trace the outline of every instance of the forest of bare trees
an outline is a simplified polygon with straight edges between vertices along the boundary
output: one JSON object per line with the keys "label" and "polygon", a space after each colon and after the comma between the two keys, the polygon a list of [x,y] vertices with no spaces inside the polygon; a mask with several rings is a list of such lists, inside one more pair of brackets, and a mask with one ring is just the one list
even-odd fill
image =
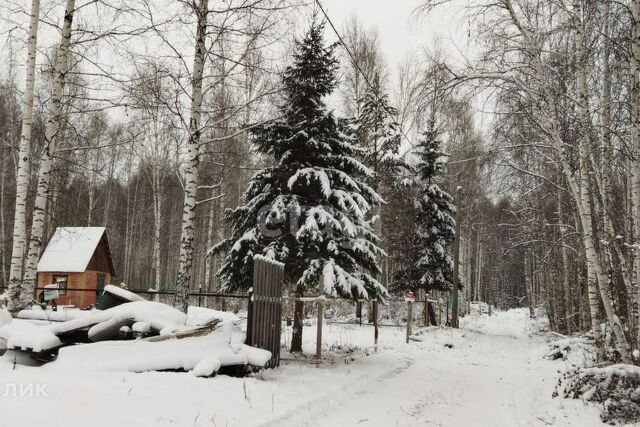
{"label": "forest of bare trees", "polygon": [[[386,62],[376,31],[354,17],[337,25],[340,36],[338,89],[331,99],[332,108],[357,125],[357,139],[369,154],[362,161],[377,174],[373,187],[387,201],[378,208],[375,230],[387,255],[381,262],[381,283],[394,293],[406,290],[395,276],[414,256],[407,237],[414,226],[409,215],[411,189],[402,186],[410,177],[383,161],[390,157],[413,165],[416,141],[427,131],[438,137],[448,163],[440,182],[457,205],[462,314],[470,301],[483,301],[501,308],[525,306],[546,309],[552,329],[565,333],[592,329],[602,358],[606,339],[612,340],[619,358],[628,362],[640,339],[640,164],[640,0],[472,0],[466,10],[473,57],[451,62],[446,51],[436,48],[411,55],[399,65]],[[225,256],[208,256],[210,248],[231,235],[224,211],[239,205],[250,177],[273,160],[253,152],[249,129],[275,119],[282,99],[280,75],[290,60],[294,15],[314,8],[288,0],[183,0],[178,2],[132,1],[33,1],[28,6],[6,0],[1,12],[11,15],[1,33],[3,47],[0,87],[0,281],[15,309],[27,304],[33,292],[37,259],[56,226],[107,226],[118,280],[135,289],[176,290],[175,305],[185,308],[188,289],[218,290],[222,282],[216,275]],[[417,21],[448,3],[432,1],[415,11]]]}
{"label": "forest of bare trees", "polygon": [[[638,277],[640,253],[637,249],[639,236],[638,113],[640,104],[638,75],[640,20],[640,2],[580,1],[523,1],[502,0],[495,2],[473,1],[467,13],[476,24],[478,58],[467,66],[445,67],[449,76],[445,85],[446,90],[469,90],[484,97],[483,105],[494,117],[483,148],[491,175],[485,189],[492,203],[484,206],[478,201],[478,224],[469,217],[468,224],[479,243],[471,253],[471,264],[481,268],[479,285],[487,290],[486,298],[504,305],[504,281],[518,286],[526,292],[511,295],[525,297],[531,307],[545,306],[552,328],[564,332],[592,329],[600,358],[607,348],[615,348],[617,357],[628,362],[638,341]],[[512,269],[515,262],[515,277],[503,277]]]}

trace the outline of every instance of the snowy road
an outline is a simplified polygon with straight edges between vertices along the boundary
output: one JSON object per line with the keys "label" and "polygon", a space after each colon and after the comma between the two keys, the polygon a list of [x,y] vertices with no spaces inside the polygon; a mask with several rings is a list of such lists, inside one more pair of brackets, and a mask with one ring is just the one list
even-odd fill
{"label": "snowy road", "polygon": [[[362,390],[352,399],[341,399],[336,408],[320,418],[321,422],[311,424],[320,426],[353,425],[429,425],[462,426],[471,425],[504,426],[527,425],[528,421],[535,421],[536,407],[544,407],[545,395],[549,396],[551,387],[547,380],[550,375],[541,375],[541,365],[532,360],[538,352],[539,347],[528,342],[501,337],[493,337],[469,334],[464,344],[458,343],[451,349],[434,354],[417,348],[412,349],[400,367],[387,378],[382,378]],[[547,415],[543,410],[540,415]]]}
{"label": "snowy road", "polygon": [[[600,425],[597,408],[579,402],[550,397],[559,373],[565,362],[549,361],[542,358],[547,346],[543,336],[529,337],[524,313],[505,314],[489,319],[483,318],[477,323],[466,321],[465,328],[483,332],[431,328],[419,336],[420,342],[404,343],[404,330],[400,328],[381,328],[379,352],[371,350],[372,330],[369,326],[326,325],[324,346],[327,357],[319,366],[309,359],[302,361],[285,360],[279,369],[263,372],[253,378],[239,379],[222,375],[214,378],[196,378],[189,374],[162,372],[139,374],[111,372],[82,373],[45,366],[36,368],[0,363],[0,384],[25,384],[46,385],[46,396],[0,397],[0,412],[3,425],[84,427],[90,419],[92,427],[232,426],[452,426],[574,426],[587,427]],[[305,328],[304,346],[307,353],[313,353],[315,326]]]}
{"label": "snowy road", "polygon": [[[330,393],[303,411],[291,414],[283,425],[332,426],[509,426],[565,425],[576,426],[600,425],[594,408],[584,408],[580,402],[569,402],[551,397],[559,365],[540,358],[547,345],[542,339],[518,339],[467,332],[461,334],[454,331],[438,331],[431,336],[424,336],[424,342],[408,345],[394,370],[349,385],[337,393]],[[444,344],[454,344],[452,349]],[[563,403],[570,407],[562,408]]]}

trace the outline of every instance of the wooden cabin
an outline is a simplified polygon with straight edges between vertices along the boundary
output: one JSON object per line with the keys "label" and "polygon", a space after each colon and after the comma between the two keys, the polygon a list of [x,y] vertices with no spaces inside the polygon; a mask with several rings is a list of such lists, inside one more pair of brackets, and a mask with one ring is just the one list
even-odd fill
{"label": "wooden cabin", "polygon": [[105,227],[58,227],[49,242],[38,263],[37,288],[38,296],[46,285],[58,283],[59,297],[56,304],[63,305],[71,305],[81,308],[96,304],[105,286],[110,283],[115,274],[112,258]]}

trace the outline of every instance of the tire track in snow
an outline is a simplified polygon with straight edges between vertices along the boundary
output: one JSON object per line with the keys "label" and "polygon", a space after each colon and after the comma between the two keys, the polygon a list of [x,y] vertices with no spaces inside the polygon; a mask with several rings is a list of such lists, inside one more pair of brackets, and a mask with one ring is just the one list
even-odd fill
{"label": "tire track in snow", "polygon": [[[285,413],[279,415],[261,424],[262,427],[279,426],[307,426],[314,425],[317,421],[318,417],[325,414],[334,409],[344,405],[350,399],[358,398],[368,394],[377,392],[379,390],[374,386],[402,374],[414,364],[415,359],[404,355],[399,361],[400,363],[384,371],[378,375],[372,376],[367,373],[358,376],[352,379],[347,387],[341,382],[337,384],[335,388],[319,396],[314,397],[288,409]],[[332,374],[339,374],[339,372],[332,372]],[[374,354],[371,358],[376,359]]]}

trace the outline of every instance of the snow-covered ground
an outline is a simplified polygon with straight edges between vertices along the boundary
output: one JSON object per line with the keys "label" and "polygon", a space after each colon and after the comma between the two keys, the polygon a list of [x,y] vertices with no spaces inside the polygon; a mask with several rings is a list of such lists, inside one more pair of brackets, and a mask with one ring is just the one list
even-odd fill
{"label": "snow-covered ground", "polygon": [[[373,328],[364,326],[326,324],[324,329],[326,357],[321,364],[313,363],[313,359],[296,359],[285,353],[281,368],[260,373],[251,378],[233,378],[222,375],[212,378],[197,378],[190,374],[166,372],[139,373],[97,372],[18,366],[5,359],[0,367],[0,417],[2,425],[31,426],[176,426],[502,426],[600,426],[597,407],[579,401],[551,398],[555,383],[566,362],[545,360],[543,356],[547,350],[547,338],[540,334],[529,335],[544,325],[530,322],[525,309],[464,319],[461,327],[475,330],[419,329],[410,344],[405,344],[404,328],[386,327],[380,329],[380,343],[377,353],[373,348]],[[315,326],[308,326],[304,332],[305,351],[310,355],[315,351]],[[3,393],[7,387],[27,390],[29,385],[41,391],[38,395]]]}

